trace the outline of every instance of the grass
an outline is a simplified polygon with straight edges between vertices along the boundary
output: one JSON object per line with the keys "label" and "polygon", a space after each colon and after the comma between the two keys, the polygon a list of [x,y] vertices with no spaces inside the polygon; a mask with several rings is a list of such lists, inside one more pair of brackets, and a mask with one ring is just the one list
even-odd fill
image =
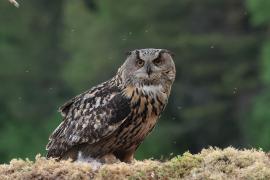
{"label": "grass", "polygon": [[0,165],[0,179],[77,179],[135,179],[196,179],[270,179],[270,160],[267,154],[262,151],[253,149],[249,150],[238,150],[230,147],[223,150],[215,148],[204,149],[198,154],[193,155],[187,152],[180,156],[176,156],[170,160],[163,162],[153,160],[135,161],[131,164],[120,163],[103,165],[97,170],[93,169],[90,164],[78,162],[74,163],[67,161],[63,161],[57,162],[52,159],[48,160],[43,157],[37,156],[34,162],[27,160],[15,159],[11,160],[10,164],[6,164]]}

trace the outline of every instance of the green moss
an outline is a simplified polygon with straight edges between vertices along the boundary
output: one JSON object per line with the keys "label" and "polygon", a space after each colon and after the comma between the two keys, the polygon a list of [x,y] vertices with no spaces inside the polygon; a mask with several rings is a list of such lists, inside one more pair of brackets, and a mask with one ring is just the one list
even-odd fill
{"label": "green moss", "polygon": [[192,155],[191,153],[187,152],[180,156],[177,156],[165,162],[151,160],[135,161],[131,164],[122,163],[108,164],[101,166],[98,170],[94,170],[89,163],[73,163],[69,161],[63,161],[57,162],[52,159],[48,160],[43,157],[37,156],[35,161],[13,159],[8,165],[0,165],[0,179],[58,179],[128,179],[132,180],[165,179],[270,179],[270,162],[267,154],[260,150],[238,150],[230,147],[223,150],[215,148],[204,149],[198,154]]}
{"label": "green moss", "polygon": [[181,156],[177,156],[173,158],[169,161],[164,163],[164,165],[159,168],[157,172],[161,178],[169,177],[174,178],[181,178],[190,173],[191,170],[196,167],[199,167],[202,161],[202,158],[196,155],[193,155],[188,152],[186,152]]}

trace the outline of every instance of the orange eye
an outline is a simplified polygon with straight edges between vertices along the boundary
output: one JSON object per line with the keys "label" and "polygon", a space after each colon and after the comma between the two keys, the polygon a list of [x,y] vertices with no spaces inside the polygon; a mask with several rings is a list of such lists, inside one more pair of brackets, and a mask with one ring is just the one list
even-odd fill
{"label": "orange eye", "polygon": [[136,61],[137,66],[140,67],[144,66],[144,62],[145,63],[143,60],[139,59]]}
{"label": "orange eye", "polygon": [[160,58],[156,58],[158,59],[153,60],[153,63],[157,66],[161,65],[162,64],[162,60]]}

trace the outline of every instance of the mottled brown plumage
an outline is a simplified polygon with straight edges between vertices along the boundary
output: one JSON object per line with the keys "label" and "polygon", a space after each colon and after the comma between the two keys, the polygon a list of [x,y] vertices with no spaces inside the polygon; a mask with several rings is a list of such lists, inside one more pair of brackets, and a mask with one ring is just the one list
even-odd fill
{"label": "mottled brown plumage", "polygon": [[92,158],[105,159],[112,156],[124,162],[131,162],[133,158],[135,151],[140,144],[151,131],[155,125],[168,100],[172,84],[175,78],[175,66],[169,51],[161,49],[143,49],[130,52],[125,62],[119,69],[115,77],[77,96],[66,103],[59,109],[64,118],[62,122],[50,137],[47,146],[48,153],[46,157],[53,157],[61,159],[65,159],[70,158],[74,160],[84,160],[88,158]]}

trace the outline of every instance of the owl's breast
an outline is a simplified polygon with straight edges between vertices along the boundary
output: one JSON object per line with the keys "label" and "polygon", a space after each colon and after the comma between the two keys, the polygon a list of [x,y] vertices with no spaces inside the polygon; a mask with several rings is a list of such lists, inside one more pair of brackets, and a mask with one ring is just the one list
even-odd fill
{"label": "owl's breast", "polygon": [[160,93],[150,94],[146,93],[140,89],[135,88],[129,92],[130,96],[130,104],[131,112],[126,121],[122,125],[119,130],[117,135],[118,143],[122,148],[128,149],[132,145],[136,144],[139,145],[155,126],[160,114],[164,108],[166,103],[165,97]]}

